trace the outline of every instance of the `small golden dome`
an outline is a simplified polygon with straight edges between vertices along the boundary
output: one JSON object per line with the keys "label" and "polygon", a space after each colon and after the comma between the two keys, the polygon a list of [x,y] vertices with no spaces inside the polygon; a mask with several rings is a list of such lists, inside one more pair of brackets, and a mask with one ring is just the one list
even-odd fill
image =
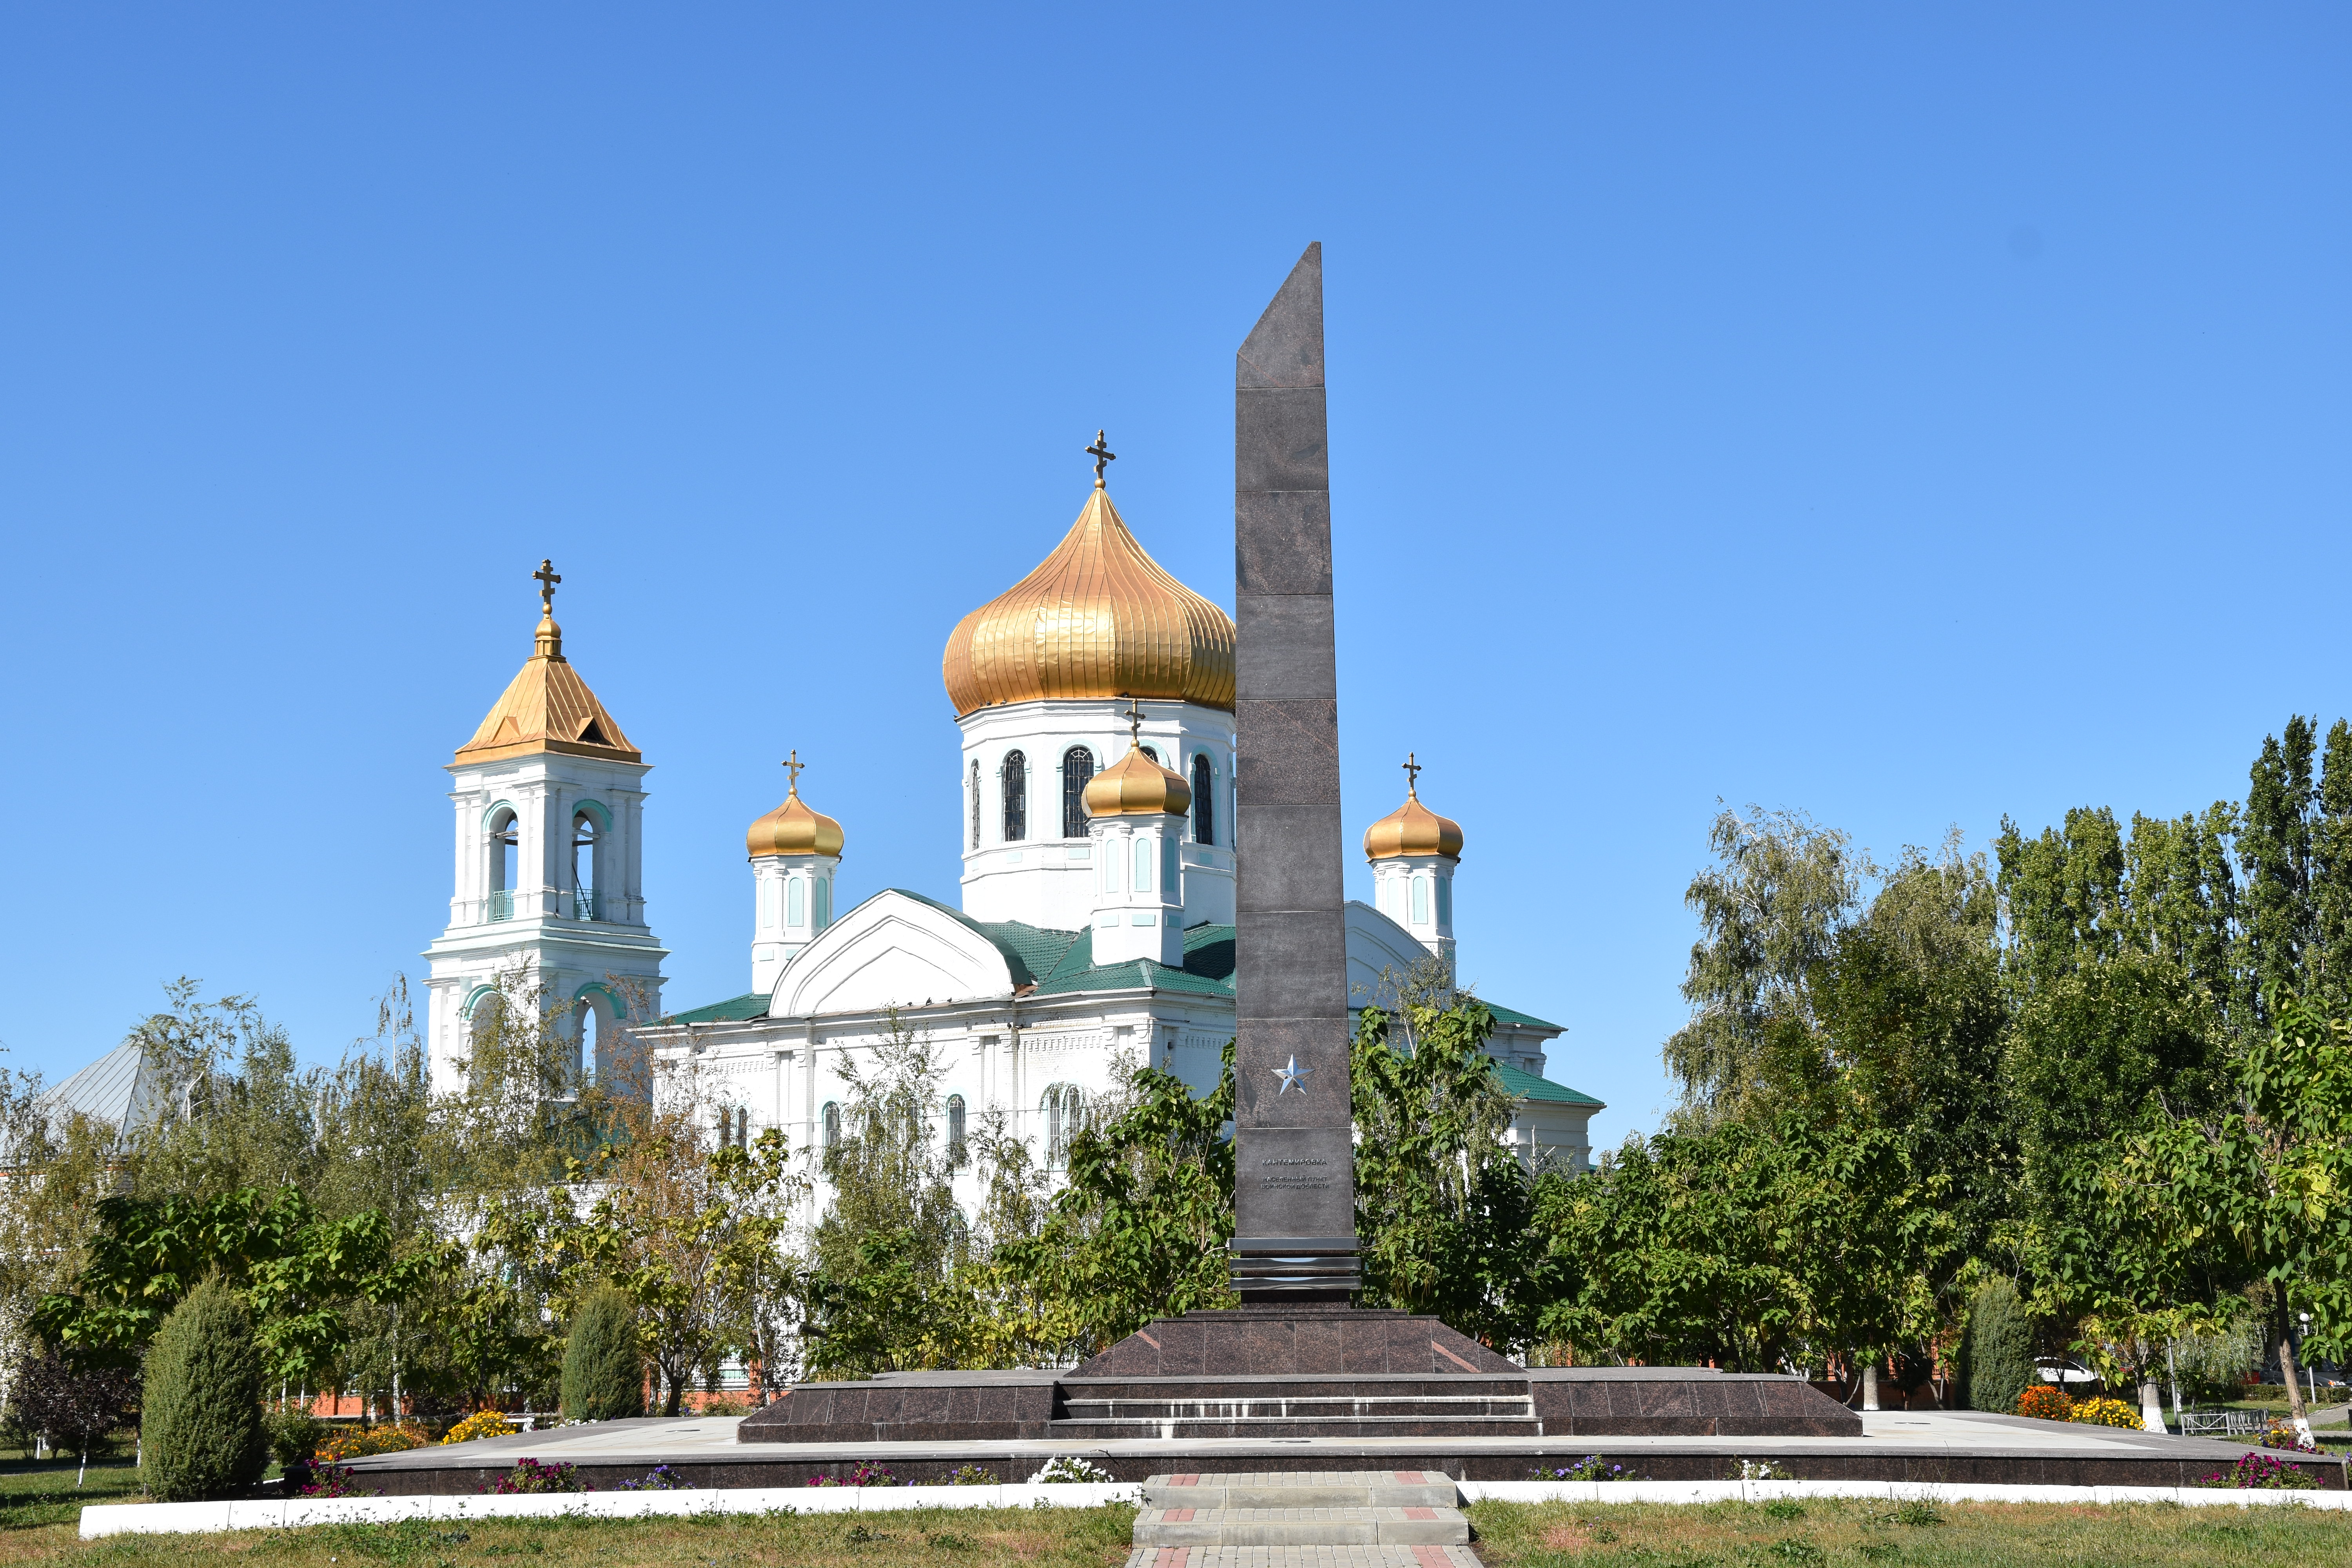
{"label": "small golden dome", "polygon": [[1095,775],[1086,786],[1083,799],[1090,816],[1184,815],[1192,808],[1192,791],[1181,776],[1151,760],[1133,744],[1123,759]]}
{"label": "small golden dome", "polygon": [[1122,696],[1189,701],[1230,712],[1234,705],[1234,624],[1221,608],[1180,583],[1145,553],[1099,485],[1067,534],[1044,562],[1013,587],[964,617],[952,633],[942,661],[943,682],[960,717],[991,705],[1044,699],[1091,700]]}
{"label": "small golden dome", "polygon": [[808,854],[839,857],[845,839],[839,822],[809,807],[797,795],[797,776],[805,765],[798,763],[796,748],[784,764],[792,775],[786,802],[756,820],[747,832],[747,851],[750,858]]}
{"label": "small golden dome", "polygon": [[1364,849],[1369,860],[1376,861],[1409,856],[1433,855],[1460,858],[1465,837],[1458,824],[1428,809],[1417,800],[1418,764],[1410,757],[1405,767],[1409,776],[1408,799],[1400,808],[1374,824],[1364,836]]}

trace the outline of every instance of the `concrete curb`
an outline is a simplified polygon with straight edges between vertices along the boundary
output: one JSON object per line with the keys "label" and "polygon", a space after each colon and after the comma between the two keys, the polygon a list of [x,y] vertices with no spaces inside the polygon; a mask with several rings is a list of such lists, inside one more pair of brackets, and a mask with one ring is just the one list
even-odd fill
{"label": "concrete curb", "polygon": [[793,1511],[801,1514],[1012,1507],[1093,1507],[1113,1502],[1141,1503],[1140,1484],[1022,1484],[990,1486],[924,1486],[881,1488],[792,1488],[523,1495],[446,1495],[86,1506],[80,1516],[80,1539],[134,1533],[201,1533],[352,1522],[388,1523],[415,1519],[442,1521],[529,1518],[625,1519]]}
{"label": "concrete curb", "polygon": [[1503,1482],[1463,1480],[1457,1486],[1465,1504],[1482,1500],[1523,1503],[1553,1501],[1685,1504],[1815,1499],[1852,1499],[1903,1501],[2113,1504],[2168,1502],[2188,1506],[2301,1506],[2352,1512],[2352,1492],[2311,1490],[1822,1480],[1763,1480],[1566,1482],[1531,1481]]}

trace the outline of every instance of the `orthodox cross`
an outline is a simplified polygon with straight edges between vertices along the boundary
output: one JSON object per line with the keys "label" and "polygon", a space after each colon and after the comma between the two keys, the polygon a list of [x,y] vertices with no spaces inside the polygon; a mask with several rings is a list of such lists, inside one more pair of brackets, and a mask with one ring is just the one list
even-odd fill
{"label": "orthodox cross", "polygon": [[1139,727],[1144,716],[1139,710],[1134,698],[1130,694],[1129,698],[1129,709],[1124,716],[1129,719],[1131,748],[1139,750]]}
{"label": "orthodox cross", "polygon": [[562,580],[561,575],[552,572],[551,560],[543,558],[540,570],[531,574],[532,578],[541,584],[541,593],[544,613],[551,617],[551,605],[554,588]]}
{"label": "orthodox cross", "polygon": [[1417,774],[1423,768],[1414,761],[1414,753],[1409,752],[1407,763],[1401,765],[1408,773],[1408,790],[1409,797],[1417,798]]}
{"label": "orthodox cross", "polygon": [[1116,459],[1116,455],[1108,449],[1105,433],[1102,429],[1098,429],[1095,443],[1086,449],[1087,454],[1096,458],[1097,489],[1105,489],[1105,472],[1108,462]]}
{"label": "orthodox cross", "polygon": [[781,764],[786,768],[790,776],[789,795],[796,795],[798,774],[806,765],[797,763],[797,751],[795,747],[785,761]]}

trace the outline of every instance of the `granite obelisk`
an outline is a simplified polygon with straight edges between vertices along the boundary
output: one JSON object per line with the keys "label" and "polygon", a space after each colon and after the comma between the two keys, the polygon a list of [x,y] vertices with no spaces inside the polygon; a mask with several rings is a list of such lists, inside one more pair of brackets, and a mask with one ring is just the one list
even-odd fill
{"label": "granite obelisk", "polygon": [[1237,353],[1235,430],[1237,821],[1235,1210],[1232,1279],[1245,1301],[1342,1300],[1357,1284],[1345,942],[1320,243],[1310,244]]}

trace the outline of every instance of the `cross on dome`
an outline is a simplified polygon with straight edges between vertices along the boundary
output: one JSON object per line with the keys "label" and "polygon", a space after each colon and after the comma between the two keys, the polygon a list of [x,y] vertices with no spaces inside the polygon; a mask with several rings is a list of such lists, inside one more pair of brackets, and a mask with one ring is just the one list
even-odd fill
{"label": "cross on dome", "polygon": [[544,614],[551,616],[551,605],[555,585],[562,581],[562,576],[551,570],[551,559],[543,558],[539,570],[531,574],[532,578],[540,583]]}
{"label": "cross on dome", "polygon": [[790,775],[788,792],[788,795],[797,795],[797,781],[799,773],[807,765],[797,763],[797,749],[793,748],[787,758],[780,764],[785,768]]}
{"label": "cross on dome", "polygon": [[1416,763],[1414,752],[1409,752],[1407,762],[1401,766],[1408,773],[1408,797],[1417,799],[1417,774],[1423,768]]}
{"label": "cross on dome", "polygon": [[1116,459],[1116,455],[1108,449],[1105,431],[1099,427],[1094,444],[1086,448],[1087,454],[1095,458],[1096,478],[1096,489],[1101,489],[1106,488],[1105,471],[1108,463]]}
{"label": "cross on dome", "polygon": [[1129,709],[1123,716],[1130,722],[1130,749],[1139,749],[1139,729],[1144,717],[1134,697],[1129,694]]}

